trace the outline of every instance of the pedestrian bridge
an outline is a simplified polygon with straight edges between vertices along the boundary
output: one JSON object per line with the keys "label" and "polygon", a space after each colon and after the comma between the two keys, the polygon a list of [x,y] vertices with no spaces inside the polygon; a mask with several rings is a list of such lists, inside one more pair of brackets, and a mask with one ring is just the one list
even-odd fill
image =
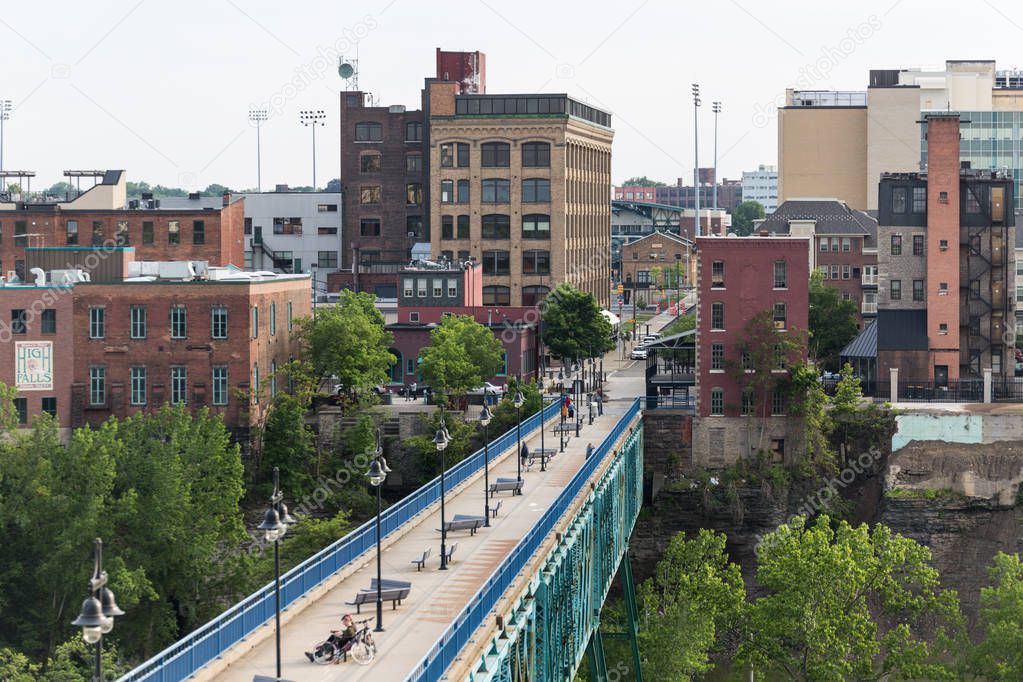
{"label": "pedestrian bridge", "polygon": [[[606,679],[599,616],[609,585],[622,564],[628,612],[635,613],[626,548],[642,499],[642,423],[639,400],[608,400],[603,414],[582,428],[541,471],[539,462],[524,472],[523,494],[497,493],[490,502],[501,506],[490,527],[448,534],[448,546],[457,543],[448,571],[439,569],[440,477],[382,512],[383,578],[412,582],[410,596],[400,605],[384,604],[384,632],[374,634],[379,653],[368,667],[347,663],[323,666],[310,663],[303,654],[340,624],[341,614],[352,611],[357,619],[375,617],[375,599],[357,615],[348,603],[376,577],[376,533],[375,518],[281,576],[282,680],[466,680],[474,682],[572,679],[584,656],[588,656],[596,679]],[[271,583],[121,678],[124,682],[169,682],[188,679],[250,682],[257,674],[275,679],[274,589]],[[484,514],[483,449],[446,471],[445,506],[448,520],[456,514]],[[514,428],[490,443],[490,479],[516,476],[516,433]],[[545,446],[560,446],[553,429],[561,419],[557,401],[546,408],[543,421]],[[522,422],[522,438],[533,450],[541,445],[539,413]],[[413,563],[429,546],[433,553],[420,572]],[[638,656],[632,631],[634,666],[638,672]],[[593,456],[585,457],[587,443],[594,445]]]}

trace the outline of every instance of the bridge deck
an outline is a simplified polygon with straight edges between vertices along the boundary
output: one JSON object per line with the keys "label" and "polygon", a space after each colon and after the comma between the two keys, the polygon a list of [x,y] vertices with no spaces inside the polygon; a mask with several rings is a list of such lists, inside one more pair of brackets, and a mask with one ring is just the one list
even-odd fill
{"label": "bridge deck", "polygon": [[[527,473],[523,467],[524,488],[521,497],[499,492],[491,501],[504,500],[498,518],[471,537],[468,531],[448,533],[448,543],[459,543],[448,571],[439,571],[439,510],[427,515],[383,552],[383,578],[412,581],[411,596],[394,611],[389,603],[384,603],[384,633],[375,633],[378,649],[377,659],[368,666],[346,663],[322,666],[310,663],[303,654],[340,624],[340,615],[351,611],[356,619],[375,618],[375,603],[363,606],[362,615],[354,615],[355,608],[345,605],[376,576],[375,553],[360,567],[308,605],[297,602],[282,627],[282,678],[298,682],[333,680],[403,680],[430,649],[456,615],[557,496],[583,463],[587,443],[599,444],[631,404],[631,397],[642,393],[642,373],[634,368],[612,373],[605,385],[612,400],[605,403],[604,414],[568,442],[564,453],[556,455],[543,473],[537,464]],[[250,682],[255,674],[273,676],[275,663],[273,630],[267,625],[249,639],[255,645],[228,666],[214,664],[199,672],[194,679]],[[483,473],[446,499],[446,518],[459,514],[483,515]],[[516,476],[516,459],[512,451],[491,466],[491,479]],[[426,547],[432,548],[432,555],[420,573],[410,561],[420,557]],[[555,420],[549,421],[544,445],[557,447],[559,439],[550,432]],[[540,446],[539,432],[526,440],[531,450]]]}

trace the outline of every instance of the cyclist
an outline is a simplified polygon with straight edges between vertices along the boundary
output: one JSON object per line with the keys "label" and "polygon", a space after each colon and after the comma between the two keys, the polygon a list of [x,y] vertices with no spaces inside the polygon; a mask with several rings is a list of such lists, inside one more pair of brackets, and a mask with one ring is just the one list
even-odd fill
{"label": "cyclist", "polygon": [[342,619],[342,625],[344,626],[342,630],[332,630],[330,635],[325,642],[319,646],[315,652],[304,652],[310,662],[315,662],[316,657],[322,657],[330,654],[330,648],[334,649],[333,659],[336,664],[341,660],[339,655],[344,649],[355,637],[357,633],[353,618],[350,614],[345,614]]}

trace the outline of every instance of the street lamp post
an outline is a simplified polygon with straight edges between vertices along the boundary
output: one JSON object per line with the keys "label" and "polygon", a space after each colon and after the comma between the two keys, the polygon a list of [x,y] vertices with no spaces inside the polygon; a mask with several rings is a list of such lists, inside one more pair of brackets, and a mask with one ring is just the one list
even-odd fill
{"label": "street lamp post", "polygon": [[327,116],[323,110],[304,110],[300,112],[300,121],[303,126],[311,127],[312,131],[312,161],[313,179],[312,184],[314,192],[316,189],[316,137],[315,133],[316,127],[325,125],[322,120]]}
{"label": "street lamp post", "polygon": [[489,430],[488,426],[492,419],[492,415],[487,403],[487,393],[485,389],[484,394],[484,403],[483,408],[479,416],[479,422],[484,428],[484,471],[485,475],[484,482],[485,511],[484,518],[484,526],[489,528],[490,524],[489,489]]}
{"label": "street lamp post", "polygon": [[695,213],[694,230],[694,236],[700,236],[700,187],[699,174],[698,151],[698,111],[701,104],[700,95],[700,86],[696,83],[692,83],[692,91],[694,106],[694,200]]}
{"label": "street lamp post", "polygon": [[717,142],[718,120],[718,115],[722,110],[722,106],[720,101],[714,101],[712,104],[712,110],[714,114],[714,143],[713,147],[714,155],[714,173],[713,196],[713,207],[716,211],[718,207],[717,196]]}
{"label": "street lamp post", "polygon": [[271,505],[264,514],[264,519],[256,529],[263,531],[265,540],[274,544],[275,596],[275,637],[276,677],[281,678],[280,599],[280,566],[279,541],[286,534],[288,526],[297,522],[289,513],[287,507],[283,502],[283,494],[280,489],[279,478],[279,467],[273,467],[274,485],[273,493],[270,499]]}
{"label": "street lamp post", "polygon": [[261,123],[268,119],[268,110],[261,108],[254,108],[249,110],[249,121],[255,124],[257,135],[257,192],[261,192],[261,142],[260,137]]}
{"label": "street lamp post", "polygon": [[[516,427],[517,449],[516,457],[517,465],[517,480],[520,485],[522,481],[522,476],[521,467],[522,463],[521,448],[521,414],[520,410],[524,402],[524,397],[521,390],[517,389],[513,401],[516,411],[517,420]],[[521,494],[521,485],[518,493]]]}
{"label": "street lamp post", "polygon": [[559,370],[558,378],[559,380],[559,401],[560,425],[559,429],[560,451],[563,454],[565,445],[564,440],[565,412],[565,394],[563,385],[564,375],[564,364]]}
{"label": "street lamp post", "polygon": [[377,497],[376,532],[377,556],[377,589],[376,612],[376,623],[375,632],[383,632],[382,619],[382,589],[381,542],[382,538],[381,525],[381,515],[382,511],[381,492],[382,485],[386,479],[387,475],[391,471],[382,455],[382,451],[378,430],[376,438],[376,445],[373,459],[366,475],[371,485],[376,489]]}
{"label": "street lamp post", "polygon": [[447,570],[446,536],[445,501],[445,473],[446,465],[443,452],[449,444],[450,438],[444,424],[442,416],[439,427],[436,432],[433,442],[440,455],[441,467],[441,475],[440,479],[441,489],[441,559],[440,570]]}
{"label": "street lamp post", "polygon": [[94,682],[102,681],[102,637],[113,629],[114,617],[125,614],[116,604],[114,595],[107,586],[108,576],[102,567],[102,539],[96,538],[94,544],[94,571],[89,583],[90,596],[83,602],[80,613],[71,625],[82,628],[83,638],[87,644],[96,644],[94,675]]}

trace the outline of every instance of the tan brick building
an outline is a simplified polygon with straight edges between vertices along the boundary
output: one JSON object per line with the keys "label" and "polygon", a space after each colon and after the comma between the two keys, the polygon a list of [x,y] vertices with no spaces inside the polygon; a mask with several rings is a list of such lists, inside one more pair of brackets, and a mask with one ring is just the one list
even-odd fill
{"label": "tan brick building", "polygon": [[593,294],[602,306],[610,305],[610,172],[612,133],[609,114],[563,95],[458,95],[456,83],[427,81],[427,107],[429,138],[429,208],[432,255],[454,261],[474,260],[482,265],[484,274],[483,305],[535,305],[553,287],[565,281]]}
{"label": "tan brick building", "polygon": [[694,244],[689,240],[664,232],[655,232],[621,247],[621,282],[625,290],[626,303],[631,302],[631,293],[634,289],[639,294],[657,285],[661,288],[674,289],[687,288],[695,281],[697,260]]}

